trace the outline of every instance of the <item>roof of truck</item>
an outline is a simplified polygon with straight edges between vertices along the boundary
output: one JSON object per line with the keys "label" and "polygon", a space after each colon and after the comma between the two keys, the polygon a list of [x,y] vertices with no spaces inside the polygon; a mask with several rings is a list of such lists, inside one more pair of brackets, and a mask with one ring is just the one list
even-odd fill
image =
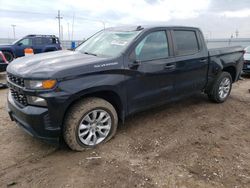
{"label": "roof of truck", "polygon": [[135,25],[133,26],[127,26],[111,27],[106,29],[106,30],[117,31],[137,31],[145,29],[164,28],[173,28],[190,29],[200,29],[196,27],[184,26],[178,26],[162,25]]}
{"label": "roof of truck", "polygon": [[35,34],[31,34],[24,37],[37,37],[50,38],[58,38],[54,35],[49,35]]}

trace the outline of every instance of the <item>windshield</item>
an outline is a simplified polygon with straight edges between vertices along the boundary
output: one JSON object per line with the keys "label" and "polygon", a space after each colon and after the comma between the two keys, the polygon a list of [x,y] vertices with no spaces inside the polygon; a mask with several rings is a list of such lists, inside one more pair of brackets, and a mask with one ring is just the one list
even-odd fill
{"label": "windshield", "polygon": [[141,31],[109,31],[105,30],[98,33],[93,36],[86,41],[77,48],[76,47],[76,51],[80,51],[80,52],[92,55],[101,56],[114,57],[118,56],[121,52],[123,52],[128,45],[140,32]]}
{"label": "windshield", "polygon": [[246,53],[250,53],[250,46],[246,47],[248,48],[245,48]]}
{"label": "windshield", "polygon": [[17,43],[17,42],[21,40],[22,39],[18,39],[13,42],[12,43],[13,45]]}

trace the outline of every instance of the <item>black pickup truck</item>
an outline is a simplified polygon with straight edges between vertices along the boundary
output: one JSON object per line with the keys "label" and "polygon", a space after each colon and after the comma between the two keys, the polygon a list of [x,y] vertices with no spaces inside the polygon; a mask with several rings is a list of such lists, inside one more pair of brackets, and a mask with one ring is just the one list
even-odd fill
{"label": "black pickup truck", "polygon": [[196,92],[205,92],[211,100],[217,103],[222,103],[227,99],[231,91],[232,83],[237,81],[243,65],[243,49],[239,47],[224,48],[208,50],[201,31],[197,28],[189,27],[138,26],[134,27],[123,27],[111,28],[101,31],[90,38],[73,51],[64,51],[52,52],[16,59],[7,68],[7,79],[10,90],[8,96],[8,109],[11,119],[16,121],[18,125],[22,127],[34,136],[49,142],[57,142],[63,138],[71,149],[79,151],[99,144],[109,140],[115,135],[119,119],[122,123],[128,115],[190,95]]}

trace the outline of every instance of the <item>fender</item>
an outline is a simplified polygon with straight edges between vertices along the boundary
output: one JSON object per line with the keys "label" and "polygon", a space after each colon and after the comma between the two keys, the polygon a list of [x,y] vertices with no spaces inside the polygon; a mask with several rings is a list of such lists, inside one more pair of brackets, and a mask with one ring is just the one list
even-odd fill
{"label": "fender", "polygon": [[15,48],[12,46],[0,46],[0,51],[6,51],[11,52],[15,57]]}

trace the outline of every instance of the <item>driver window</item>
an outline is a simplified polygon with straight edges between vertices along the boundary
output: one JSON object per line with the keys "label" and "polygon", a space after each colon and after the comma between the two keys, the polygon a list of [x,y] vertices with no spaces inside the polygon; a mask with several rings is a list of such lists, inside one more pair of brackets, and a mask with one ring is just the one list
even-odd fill
{"label": "driver window", "polygon": [[32,43],[31,39],[27,38],[22,40],[19,42],[19,45],[29,46],[33,44]]}
{"label": "driver window", "polygon": [[169,55],[168,43],[166,33],[165,31],[156,31],[158,32],[153,32],[149,34],[139,43],[135,49],[135,51],[136,59],[142,61],[146,61],[158,59],[167,58]]}

